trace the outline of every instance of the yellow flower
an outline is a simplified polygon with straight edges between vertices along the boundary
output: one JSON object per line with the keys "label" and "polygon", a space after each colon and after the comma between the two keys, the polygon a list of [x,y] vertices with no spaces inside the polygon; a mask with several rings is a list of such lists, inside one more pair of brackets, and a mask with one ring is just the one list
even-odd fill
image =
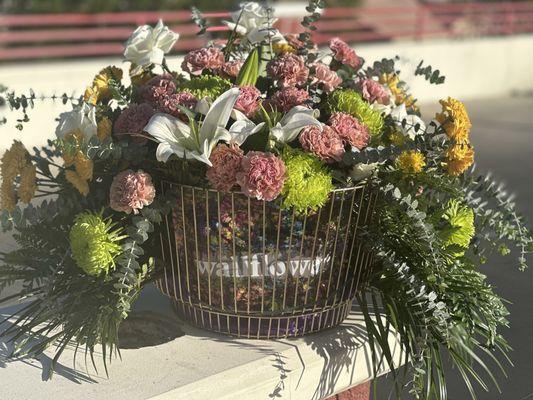
{"label": "yellow flower", "polygon": [[136,72],[136,67],[133,63],[130,65],[130,69],[129,71],[131,82],[133,86],[141,86],[148,82],[151,78],[155,76],[150,70],[141,70],[140,72]]}
{"label": "yellow flower", "polygon": [[289,44],[287,43],[277,42],[272,44],[272,48],[275,53],[278,54],[292,53],[296,53],[296,49]]}
{"label": "yellow flower", "polygon": [[418,110],[418,108],[415,104],[416,100],[413,96],[408,94],[404,88],[400,84],[400,80],[397,74],[391,73],[393,74],[382,74],[379,78],[380,83],[387,86],[395,98],[395,104],[398,105],[405,104],[406,108],[411,108],[414,110]]}
{"label": "yellow flower", "polygon": [[97,136],[100,141],[104,140],[111,135],[112,129],[112,124],[110,119],[104,116],[99,122],[98,120],[97,127]]}
{"label": "yellow flower", "polygon": [[74,163],[76,172],[81,179],[89,181],[92,180],[93,174],[93,161],[87,157],[80,151],[78,151],[75,157]]}
{"label": "yellow flower", "polygon": [[109,80],[121,81],[123,73],[121,69],[114,66],[108,66],[100,71],[94,78],[91,86],[86,89],[84,96],[84,100],[89,103],[94,104],[98,102],[107,100],[111,97],[111,93],[109,89]]}
{"label": "yellow flower", "polygon": [[407,137],[400,132],[396,130],[389,134],[388,138],[391,144],[395,145],[395,146],[399,147],[404,145],[407,139]]}
{"label": "yellow flower", "polygon": [[396,167],[405,174],[415,174],[421,172],[426,164],[424,155],[418,151],[415,150],[403,151],[397,158],[396,161]]}
{"label": "yellow flower", "polygon": [[472,125],[464,104],[458,100],[448,97],[448,100],[440,100],[440,104],[442,105],[442,112],[437,114],[436,117],[437,121],[441,124],[447,135],[451,139],[452,139],[458,143],[468,142],[470,130]]}
{"label": "yellow flower", "polygon": [[457,176],[463,173],[473,164],[474,160],[474,150],[469,143],[459,143],[455,144],[447,150],[445,155],[446,159],[444,164],[449,175],[453,176]]}
{"label": "yellow flower", "polygon": [[17,193],[21,201],[25,203],[29,203],[34,196],[37,188],[36,177],[36,166],[28,164],[22,170],[20,174],[21,177],[19,187]]}
{"label": "yellow flower", "polygon": [[2,156],[0,170],[2,176],[4,180],[13,180],[19,174],[22,169],[28,162],[28,158],[29,154],[23,144],[19,141],[14,141],[10,149],[5,151],[4,155]]}
{"label": "yellow flower", "polygon": [[16,196],[13,179],[6,179],[4,176],[0,190],[0,210],[6,210],[11,212],[14,211],[16,204]]}
{"label": "yellow flower", "polygon": [[89,192],[89,188],[88,183],[86,180],[79,176],[77,172],[72,170],[66,170],[65,172],[65,176],[68,182],[72,184],[83,196],[87,196]]}
{"label": "yellow flower", "polygon": [[83,141],[83,132],[77,130],[72,133],[67,135],[62,141],[62,148],[61,146],[62,153],[61,155],[63,159],[65,167],[70,167],[75,163],[76,157]]}

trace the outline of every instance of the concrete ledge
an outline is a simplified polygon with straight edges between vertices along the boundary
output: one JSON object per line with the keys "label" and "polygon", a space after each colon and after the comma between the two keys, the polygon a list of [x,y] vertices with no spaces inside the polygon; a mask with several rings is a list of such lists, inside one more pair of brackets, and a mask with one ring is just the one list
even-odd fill
{"label": "concrete ledge", "polygon": [[[51,351],[38,360],[6,360],[11,345],[0,341],[0,372],[3,382],[9,382],[2,390],[2,399],[9,400],[29,399],[37,396],[42,399],[130,399],[186,400],[227,399],[255,400],[273,398],[297,400],[317,400],[325,398],[372,379],[371,359],[362,316],[355,310],[340,327],[297,339],[267,341],[259,340],[242,340],[201,331],[180,322],[180,328],[185,334],[167,343],[144,348],[122,350],[122,361],[114,360],[109,369],[109,379],[105,375],[102,366],[97,358],[99,373],[86,374],[84,357],[79,355],[75,363],[77,373],[73,367],[73,349],[66,350],[52,382],[42,381],[42,369],[50,363],[52,356]],[[139,308],[170,312],[168,300],[157,294],[156,289],[149,289]],[[21,306],[13,306],[0,311],[3,316]],[[396,343],[395,336],[391,334],[389,340],[392,346]],[[399,363],[400,352],[396,350],[395,355]]]}

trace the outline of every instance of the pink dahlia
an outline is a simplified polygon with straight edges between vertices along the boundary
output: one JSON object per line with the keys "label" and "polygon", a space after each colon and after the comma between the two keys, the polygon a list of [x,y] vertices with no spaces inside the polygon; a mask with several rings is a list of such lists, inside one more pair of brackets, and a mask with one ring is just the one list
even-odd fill
{"label": "pink dahlia", "polygon": [[153,201],[156,193],[150,175],[139,169],[136,173],[132,170],[125,170],[115,176],[110,187],[110,206],[113,210],[130,214],[132,211],[135,215],[145,206],[150,205]]}
{"label": "pink dahlia", "polygon": [[223,65],[225,61],[223,53],[219,48],[213,47],[209,47],[190,51],[184,58],[182,65],[182,69],[192,75],[200,75],[205,69],[213,71],[219,70]]}
{"label": "pink dahlia", "polygon": [[237,174],[237,182],[241,187],[242,191],[248,196],[261,200],[272,201],[280,194],[286,177],[286,170],[284,162],[279,158],[272,154],[255,151],[251,151],[243,157],[241,164],[241,169]]}
{"label": "pink dahlia", "polygon": [[240,88],[240,93],[238,98],[235,104],[236,109],[243,112],[247,117],[253,116],[258,110],[260,106],[261,92],[254,86],[244,86]]}
{"label": "pink dahlia", "polygon": [[346,143],[359,149],[360,150],[368,145],[370,137],[368,128],[364,125],[356,118],[348,114],[340,112],[336,112],[331,116],[328,122],[331,127],[335,130],[340,138]]}
{"label": "pink dahlia", "polygon": [[152,106],[147,103],[135,104],[137,103],[133,103],[123,110],[117,119],[114,124],[114,134],[119,136],[127,134],[133,134],[131,135],[141,134],[148,122],[155,112]]}
{"label": "pink dahlia", "polygon": [[327,92],[331,92],[338,86],[342,83],[342,79],[338,76],[336,72],[331,70],[329,67],[322,63],[315,63],[314,66],[315,72],[313,76],[312,83],[314,84],[318,83],[322,85],[323,89]]}
{"label": "pink dahlia", "polygon": [[287,112],[294,107],[299,105],[303,105],[309,98],[309,93],[304,89],[299,89],[295,87],[287,87],[275,92],[267,102],[268,105],[273,109],[277,109],[278,111]]}
{"label": "pink dahlia", "polygon": [[390,96],[386,89],[380,84],[372,79],[364,79],[359,84],[363,98],[371,103],[376,102],[386,105],[389,104]]}
{"label": "pink dahlia", "polygon": [[241,60],[232,60],[234,61],[229,61],[224,63],[220,69],[218,70],[218,74],[222,77],[228,79],[236,79],[245,61]]}
{"label": "pink dahlia", "polygon": [[298,85],[304,85],[307,81],[309,74],[309,70],[305,65],[303,58],[297,55],[290,53],[285,53],[267,63],[267,73],[272,77],[280,82],[283,87]]}
{"label": "pink dahlia", "polygon": [[330,42],[330,48],[333,53],[333,58],[337,61],[354,69],[358,69],[362,64],[362,60],[358,57],[356,53],[347,43],[342,40],[338,38],[333,38]]}
{"label": "pink dahlia", "polygon": [[213,165],[206,171],[207,178],[213,188],[222,191],[229,191],[237,183],[236,176],[240,168],[241,162],[243,158],[243,152],[237,145],[233,144],[227,145],[223,144],[219,144],[212,152],[209,159]]}
{"label": "pink dahlia", "polygon": [[318,126],[308,126],[300,133],[299,140],[303,149],[313,153],[326,163],[332,163],[336,161],[340,161],[345,151],[342,140],[334,129],[327,125],[323,125],[321,130]]}

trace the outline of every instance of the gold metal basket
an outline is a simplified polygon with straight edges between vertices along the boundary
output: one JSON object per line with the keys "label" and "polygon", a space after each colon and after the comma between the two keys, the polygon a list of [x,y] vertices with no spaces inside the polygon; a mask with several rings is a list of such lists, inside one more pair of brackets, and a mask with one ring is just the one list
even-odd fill
{"label": "gold metal basket", "polygon": [[361,242],[357,239],[356,232],[370,222],[376,195],[367,184],[333,191],[327,203],[316,211],[300,214],[293,210],[283,210],[280,201],[267,202],[252,199],[238,192],[224,192],[167,182],[163,182],[160,190],[171,192],[176,199],[172,212],[164,221],[161,239],[164,270],[156,285],[162,292],[173,299],[180,316],[191,323],[202,328],[246,338],[275,338],[297,336],[325,329],[340,324],[348,315],[355,295],[363,286],[372,264],[372,254],[364,250]]}

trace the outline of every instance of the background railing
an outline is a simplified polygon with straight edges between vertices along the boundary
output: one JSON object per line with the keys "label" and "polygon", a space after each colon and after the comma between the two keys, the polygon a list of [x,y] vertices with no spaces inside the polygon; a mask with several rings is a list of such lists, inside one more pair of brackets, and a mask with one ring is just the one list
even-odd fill
{"label": "background railing", "polygon": [[[204,13],[211,25],[206,36],[196,36],[197,28],[191,21],[189,11],[162,11],[158,12],[141,12],[85,14],[0,15],[0,60],[7,61],[81,57],[118,56],[122,53],[122,45],[137,25],[156,23],[159,18],[181,35],[173,51],[179,53],[204,45],[208,40],[218,38],[227,27],[221,25],[221,20],[229,18],[229,12]],[[533,33],[533,2],[499,2],[492,3],[435,4],[404,7],[374,7],[334,8],[326,9],[322,18],[317,24],[318,30],[312,34],[319,45],[327,42],[331,37],[338,36],[349,42],[374,42],[400,40],[422,40],[432,38],[448,38],[494,36]],[[276,25],[284,33],[301,31],[300,23],[301,17],[280,17]]]}

